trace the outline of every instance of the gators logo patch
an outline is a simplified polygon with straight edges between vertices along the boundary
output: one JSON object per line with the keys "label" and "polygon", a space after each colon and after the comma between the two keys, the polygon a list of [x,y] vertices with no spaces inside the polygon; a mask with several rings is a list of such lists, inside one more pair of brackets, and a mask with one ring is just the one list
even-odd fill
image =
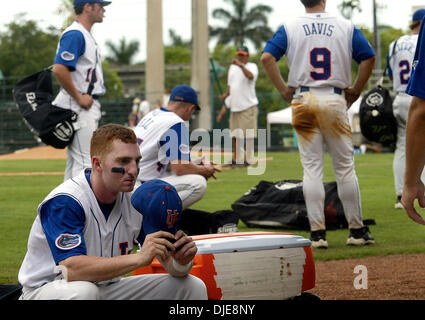
{"label": "gators logo patch", "polygon": [[81,243],[81,236],[78,234],[62,234],[56,239],[55,244],[59,249],[65,250],[69,250],[78,247]]}

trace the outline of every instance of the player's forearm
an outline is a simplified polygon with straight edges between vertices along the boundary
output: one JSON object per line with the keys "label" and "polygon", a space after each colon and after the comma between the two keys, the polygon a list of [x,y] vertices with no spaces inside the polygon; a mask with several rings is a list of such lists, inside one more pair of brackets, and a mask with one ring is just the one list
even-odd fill
{"label": "player's forearm", "polygon": [[422,138],[425,136],[425,99],[414,97],[410,106],[406,130],[406,158],[405,181],[405,185],[415,185],[420,178],[425,164],[425,139]]}
{"label": "player's forearm", "polygon": [[371,74],[375,64],[375,56],[374,56],[370,58],[362,61],[359,65],[358,70],[358,76],[353,85],[353,89],[360,95],[367,82]]}
{"label": "player's forearm", "polygon": [[110,280],[128,273],[142,266],[140,259],[137,255],[133,254],[126,255],[109,258],[102,257],[88,256],[84,255],[71,257],[64,260],[59,263],[63,271],[64,276],[67,281],[91,281],[93,282]]}
{"label": "player's forearm", "polygon": [[180,160],[174,162],[170,164],[171,168],[172,171],[177,175],[196,174],[201,175],[207,178],[211,175],[210,174],[209,170],[203,165],[197,165],[190,161],[186,161]]}
{"label": "player's forearm", "polygon": [[266,52],[262,54],[261,61],[267,75],[277,90],[281,93],[288,89],[282,77],[275,58],[274,57],[274,56],[269,53]]}
{"label": "player's forearm", "polygon": [[245,67],[246,66],[242,64],[240,67],[242,70],[245,76],[246,77],[250,80],[253,80],[254,78],[254,76],[251,71],[250,71]]}
{"label": "player's forearm", "polygon": [[70,72],[66,66],[59,64],[54,64],[53,69],[52,71],[61,87],[63,87],[67,93],[77,101],[78,101],[79,97],[81,94],[76,88],[73,82]]}

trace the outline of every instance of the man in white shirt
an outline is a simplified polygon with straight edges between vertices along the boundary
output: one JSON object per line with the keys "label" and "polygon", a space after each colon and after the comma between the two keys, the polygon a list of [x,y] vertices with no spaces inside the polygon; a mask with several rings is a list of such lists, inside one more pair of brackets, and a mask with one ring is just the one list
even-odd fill
{"label": "man in white shirt", "polygon": [[[239,46],[236,53],[237,57],[233,60],[228,72],[228,84],[227,91],[223,94],[219,96],[220,100],[225,103],[216,119],[219,123],[229,107],[231,113],[229,123],[232,138],[233,154],[232,165],[240,166],[238,165],[246,166],[251,163],[254,155],[254,140],[257,135],[258,101],[255,90],[255,86],[258,75],[258,68],[255,63],[249,62],[249,52],[247,46]],[[246,159],[244,159],[244,138],[246,142]]]}

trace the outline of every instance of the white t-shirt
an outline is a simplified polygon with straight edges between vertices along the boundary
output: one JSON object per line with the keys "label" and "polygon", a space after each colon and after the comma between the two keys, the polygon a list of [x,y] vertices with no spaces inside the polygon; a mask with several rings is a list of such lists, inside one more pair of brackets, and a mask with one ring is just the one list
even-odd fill
{"label": "white t-shirt", "polygon": [[258,66],[254,63],[248,62],[245,66],[254,76],[253,80],[248,79],[244,74],[242,69],[234,64],[231,65],[228,72],[228,85],[230,88],[230,95],[226,98],[225,102],[227,107],[233,112],[238,112],[243,111],[253,106],[258,105],[258,100],[256,95],[255,88],[256,81],[258,77]]}

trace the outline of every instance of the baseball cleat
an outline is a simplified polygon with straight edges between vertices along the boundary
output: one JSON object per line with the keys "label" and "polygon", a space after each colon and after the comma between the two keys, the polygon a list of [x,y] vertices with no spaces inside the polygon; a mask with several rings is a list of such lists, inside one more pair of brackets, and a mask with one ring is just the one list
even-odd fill
{"label": "baseball cleat", "polygon": [[397,196],[397,200],[394,207],[396,209],[404,209],[404,208],[401,202],[401,196]]}
{"label": "baseball cleat", "polygon": [[310,239],[312,247],[315,248],[327,249],[328,248],[328,244],[326,240],[326,230],[318,230],[314,231],[311,231]]}
{"label": "baseball cleat", "polygon": [[350,233],[346,243],[347,245],[358,246],[366,245],[375,243],[375,240],[371,234],[370,235],[369,228],[366,226],[363,227],[358,229],[350,229]]}

